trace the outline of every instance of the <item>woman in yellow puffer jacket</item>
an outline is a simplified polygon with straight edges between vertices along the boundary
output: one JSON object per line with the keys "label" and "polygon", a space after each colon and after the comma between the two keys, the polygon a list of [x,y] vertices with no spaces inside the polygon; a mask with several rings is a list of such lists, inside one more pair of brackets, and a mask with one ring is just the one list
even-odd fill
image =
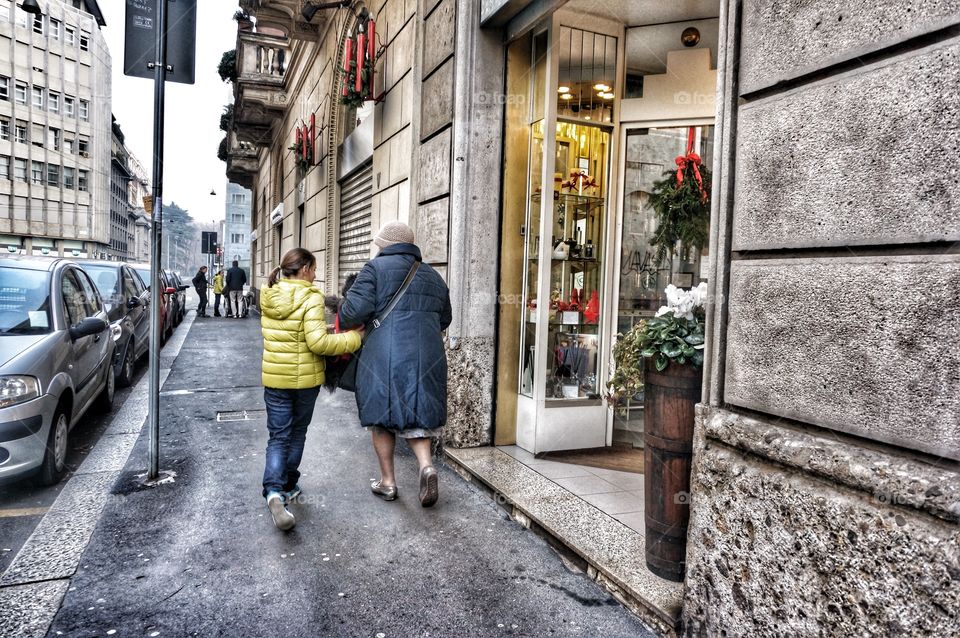
{"label": "woman in yellow puffer jacket", "polygon": [[260,296],[261,324],[263,339],[263,355],[262,374],[269,436],[263,480],[263,493],[276,526],[285,531],[295,526],[295,519],[286,506],[300,494],[298,468],[303,454],[306,435],[320,387],[324,383],[325,357],[355,352],[361,346],[361,332],[355,331],[336,334],[327,333],[323,293],[313,285],[316,269],[316,259],[310,251],[296,247],[285,254],[280,266],[274,270]]}

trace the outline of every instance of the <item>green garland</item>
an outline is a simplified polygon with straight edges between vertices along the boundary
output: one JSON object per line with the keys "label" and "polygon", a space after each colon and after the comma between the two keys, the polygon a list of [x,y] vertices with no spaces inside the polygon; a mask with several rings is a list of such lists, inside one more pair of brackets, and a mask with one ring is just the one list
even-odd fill
{"label": "green garland", "polygon": [[354,59],[350,61],[350,71],[346,75],[343,80],[347,89],[347,94],[340,97],[341,104],[349,107],[360,108],[366,100],[372,99],[368,92],[371,77],[374,72],[374,64],[373,60],[366,59],[361,72],[361,91],[356,91],[356,81],[357,63]]}
{"label": "green garland", "polygon": [[702,194],[710,192],[711,176],[709,169],[701,163],[698,167],[702,181],[702,190],[696,179],[693,165],[688,163],[683,172],[683,182],[677,186],[677,172],[673,170],[665,172],[663,179],[655,183],[650,198],[656,217],[658,225],[650,244],[656,247],[655,264],[661,265],[668,255],[673,256],[677,241],[681,244],[681,255],[686,255],[690,249],[702,250],[709,243],[710,200]]}

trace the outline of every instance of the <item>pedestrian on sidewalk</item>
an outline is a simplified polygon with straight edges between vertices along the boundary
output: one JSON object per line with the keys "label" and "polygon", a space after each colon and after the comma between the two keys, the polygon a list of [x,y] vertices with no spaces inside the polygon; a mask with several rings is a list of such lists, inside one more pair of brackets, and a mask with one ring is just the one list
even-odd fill
{"label": "pedestrian on sidewalk", "polygon": [[[365,343],[357,367],[356,399],[362,425],[370,430],[381,473],[380,479],[371,485],[372,493],[390,502],[398,496],[394,467],[396,437],[404,438],[417,457],[420,468],[420,502],[423,507],[432,507],[438,499],[438,474],[432,463],[432,440],[439,437],[446,421],[447,385],[447,364],[442,332],[450,325],[452,318],[449,290],[439,274],[422,260],[412,229],[402,222],[390,222],[381,228],[373,242],[380,248],[378,255],[366,264],[347,293],[338,317],[342,327],[368,326]],[[398,293],[396,305],[382,323],[378,319]],[[400,290],[412,272],[413,276],[405,293]]]}
{"label": "pedestrian on sidewalk", "polygon": [[221,317],[220,309],[221,297],[224,290],[224,272],[221,268],[214,276],[213,285],[213,291],[215,296],[214,313],[214,317]]}
{"label": "pedestrian on sidewalk", "polygon": [[232,313],[234,317],[241,318],[241,309],[244,285],[248,282],[245,271],[239,267],[238,260],[233,260],[231,268],[227,271],[226,278],[226,285],[229,289],[228,310],[228,314]]}
{"label": "pedestrian on sidewalk", "polygon": [[311,252],[302,248],[294,248],[285,254],[279,267],[272,272],[260,300],[263,347],[262,376],[267,417],[268,438],[262,491],[276,526],[284,531],[295,526],[295,517],[286,506],[301,494],[299,466],[304,449],[306,435],[320,387],[324,383],[325,357],[354,352],[361,346],[361,333],[355,330],[337,334],[327,332],[323,293],[313,285],[316,271],[316,259]]}
{"label": "pedestrian on sidewalk", "polygon": [[207,267],[202,265],[191,282],[199,296],[199,303],[197,309],[197,317],[207,317],[206,310],[208,301],[207,294],[208,281],[206,277]]}

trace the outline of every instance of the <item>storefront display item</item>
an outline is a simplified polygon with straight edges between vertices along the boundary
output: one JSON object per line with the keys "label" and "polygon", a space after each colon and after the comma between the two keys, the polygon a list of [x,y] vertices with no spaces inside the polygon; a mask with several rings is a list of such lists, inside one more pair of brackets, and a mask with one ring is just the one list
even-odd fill
{"label": "storefront display item", "polygon": [[600,308],[599,295],[595,289],[592,293],[584,311],[584,318],[586,323],[591,324],[596,324],[599,318]]}
{"label": "storefront display item", "polygon": [[588,239],[586,244],[584,248],[583,257],[587,259],[593,259],[594,255],[594,247],[591,239]]}

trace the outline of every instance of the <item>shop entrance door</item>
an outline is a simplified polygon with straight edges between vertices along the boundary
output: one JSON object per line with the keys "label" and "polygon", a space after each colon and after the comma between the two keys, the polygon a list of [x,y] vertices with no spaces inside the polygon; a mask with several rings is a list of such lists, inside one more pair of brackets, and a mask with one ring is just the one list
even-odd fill
{"label": "shop entrance door", "polygon": [[[709,171],[712,167],[714,126],[694,123],[690,125],[651,126],[633,125],[625,126],[622,132],[621,215],[618,240],[619,270],[615,278],[617,287],[616,332],[623,335],[644,318],[653,317],[666,300],[663,290],[671,283],[680,288],[691,288],[705,279],[706,253],[677,254],[657,263],[655,247],[650,243],[657,229],[657,219],[650,199],[659,181],[676,176],[676,158],[695,151]],[[643,447],[643,390],[613,406],[612,425],[612,443]]]}

